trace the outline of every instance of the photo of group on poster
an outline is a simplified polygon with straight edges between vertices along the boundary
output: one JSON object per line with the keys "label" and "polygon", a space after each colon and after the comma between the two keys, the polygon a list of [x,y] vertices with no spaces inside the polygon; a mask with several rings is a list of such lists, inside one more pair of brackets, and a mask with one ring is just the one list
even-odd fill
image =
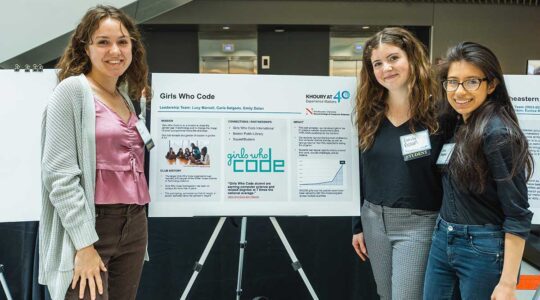
{"label": "photo of group on poster", "polygon": [[[210,165],[210,156],[208,152],[208,148],[207,143],[202,141],[201,142],[195,141],[184,140],[180,141],[171,141],[170,144],[169,150],[165,156],[170,165],[180,164],[178,165],[202,166],[206,166]],[[174,149],[178,149],[175,153]],[[206,146],[199,146],[204,145]]]}

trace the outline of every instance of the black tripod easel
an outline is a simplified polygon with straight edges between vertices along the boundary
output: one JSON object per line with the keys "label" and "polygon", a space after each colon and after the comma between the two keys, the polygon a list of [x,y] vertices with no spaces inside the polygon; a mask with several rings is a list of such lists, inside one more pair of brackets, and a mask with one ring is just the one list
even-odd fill
{"label": "black tripod easel", "polygon": [[0,281],[7,299],[8,300],[12,300],[12,299],[7,283],[3,274],[4,271],[4,267],[1,263],[0,266]]}
{"label": "black tripod easel", "polygon": [[[300,263],[294,253],[284,233],[275,217],[268,217],[287,251],[292,262],[293,269],[299,273],[312,297],[315,300],[319,299],[309,281]],[[181,300],[187,299],[187,297],[196,278],[201,271],[205,261],[225,221],[226,217],[221,217],[218,222],[206,246],[200,259],[195,264],[193,273],[186,288],[181,296]],[[236,300],[240,300],[242,292],[242,275],[243,269],[244,253],[247,243],[246,239],[247,217],[242,217],[241,230],[241,234],[239,246],[239,260],[236,295]]]}

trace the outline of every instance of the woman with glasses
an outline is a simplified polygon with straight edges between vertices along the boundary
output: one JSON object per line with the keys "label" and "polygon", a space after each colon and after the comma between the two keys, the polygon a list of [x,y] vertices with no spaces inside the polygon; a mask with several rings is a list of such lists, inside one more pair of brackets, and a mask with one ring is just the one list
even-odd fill
{"label": "woman with glasses", "polygon": [[353,248],[363,261],[369,256],[380,298],[384,300],[397,299],[422,300],[423,282],[433,227],[441,204],[442,192],[440,177],[435,163],[444,141],[438,122],[434,97],[436,86],[425,48],[421,42],[409,32],[401,28],[386,28],[371,37],[365,44],[360,84],[357,95],[356,112],[361,158],[362,209],[360,218],[353,219]]}
{"label": "woman with glasses", "polygon": [[532,159],[525,136],[519,127],[517,118],[507,91],[499,62],[493,52],[480,44],[464,42],[448,50],[446,61],[441,67],[439,76],[445,91],[442,96],[446,101],[445,113],[450,119],[457,120],[454,136],[445,144],[437,161],[443,168],[443,203],[433,237],[425,280],[424,299],[450,299],[454,290],[459,286],[462,299],[515,299],[515,291],[525,240],[530,230],[532,214],[528,207],[526,182],[532,172]]}
{"label": "woman with glasses", "polygon": [[145,91],[149,91],[146,58],[140,34],[132,19],[114,7],[100,5],[88,10],[75,30],[67,47],[57,66],[59,82],[52,95],[43,116],[42,139],[42,176],[43,208],[40,222],[39,267],[39,282],[47,286],[53,299],[135,299],[147,246],[147,224],[145,206],[150,200],[144,170],[144,143],[140,135],[145,127],[143,121],[137,118],[132,100],[139,100]]}

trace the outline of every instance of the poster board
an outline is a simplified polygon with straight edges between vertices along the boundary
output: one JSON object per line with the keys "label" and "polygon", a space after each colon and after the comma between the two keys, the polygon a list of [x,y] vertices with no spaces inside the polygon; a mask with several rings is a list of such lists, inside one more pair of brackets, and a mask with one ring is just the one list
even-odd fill
{"label": "poster board", "polygon": [[[178,74],[152,74],[153,91],[151,130],[156,148],[151,152],[150,175],[150,191],[152,200],[149,215],[158,217],[189,216],[280,216],[286,215],[341,216],[359,215],[359,174],[357,136],[352,117],[356,88],[356,78],[337,77],[249,75]],[[203,162],[204,153],[210,157],[209,163]],[[193,158],[197,152],[200,158]]]}
{"label": "poster board", "polygon": [[522,130],[528,139],[530,151],[534,160],[534,173],[527,185],[528,189],[528,198],[530,209],[534,213],[532,223],[535,224],[540,224],[540,76],[526,75],[505,75],[504,77],[511,100],[519,120],[520,126]]}
{"label": "poster board", "polygon": [[34,221],[39,219],[41,211],[41,177],[40,150],[42,114],[50,95],[57,83],[56,75],[54,70],[42,70],[44,72],[4,70],[0,70],[0,85],[2,89],[0,116],[0,126],[2,134],[2,147],[0,147],[0,189],[1,193],[0,206],[0,222]]}
{"label": "poster board", "polygon": [[[56,78],[54,70],[45,70],[41,72],[30,72],[7,70],[0,70],[0,84],[3,88],[2,105],[0,112],[0,125],[2,129],[3,145],[0,149],[0,189],[2,193],[0,200],[0,222],[34,221],[39,220],[41,209],[40,137],[42,112],[56,84]],[[529,140],[531,151],[535,160],[535,173],[528,185],[531,210],[535,213],[533,220],[533,224],[540,224],[540,76],[506,75],[505,80],[522,128]],[[303,111],[299,115],[305,115],[309,108],[314,113],[320,113],[315,104],[302,107]],[[159,84],[154,87],[156,100],[158,100]],[[189,211],[193,215],[206,215],[197,211]],[[154,213],[153,206],[157,201],[154,197],[150,213]],[[335,118],[331,116],[315,116],[313,118]],[[159,150],[152,150],[152,155],[157,155]],[[305,214],[299,211],[292,211],[293,214]],[[158,141],[159,137],[154,132],[154,139]],[[181,87],[185,84],[182,78],[176,78],[181,80]],[[278,86],[274,89],[284,89]],[[154,106],[159,101],[154,101]],[[203,87],[208,85],[201,83]],[[298,76],[289,76],[293,78]]]}

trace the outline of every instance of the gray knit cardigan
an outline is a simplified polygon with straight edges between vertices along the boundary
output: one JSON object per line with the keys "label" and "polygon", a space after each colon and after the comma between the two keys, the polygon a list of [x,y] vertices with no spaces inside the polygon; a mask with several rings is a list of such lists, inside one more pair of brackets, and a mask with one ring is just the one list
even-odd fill
{"label": "gray knit cardigan", "polygon": [[[94,202],[96,163],[95,134],[95,108],[93,92],[85,76],[80,75],[65,79],[56,87],[43,114],[41,144],[42,212],[39,227],[39,283],[47,285],[52,299],[64,299],[73,276],[74,258],[77,250],[95,243],[98,239],[95,227],[95,211]],[[132,112],[134,111],[131,101],[127,101]],[[124,99],[130,98],[123,92]]]}

